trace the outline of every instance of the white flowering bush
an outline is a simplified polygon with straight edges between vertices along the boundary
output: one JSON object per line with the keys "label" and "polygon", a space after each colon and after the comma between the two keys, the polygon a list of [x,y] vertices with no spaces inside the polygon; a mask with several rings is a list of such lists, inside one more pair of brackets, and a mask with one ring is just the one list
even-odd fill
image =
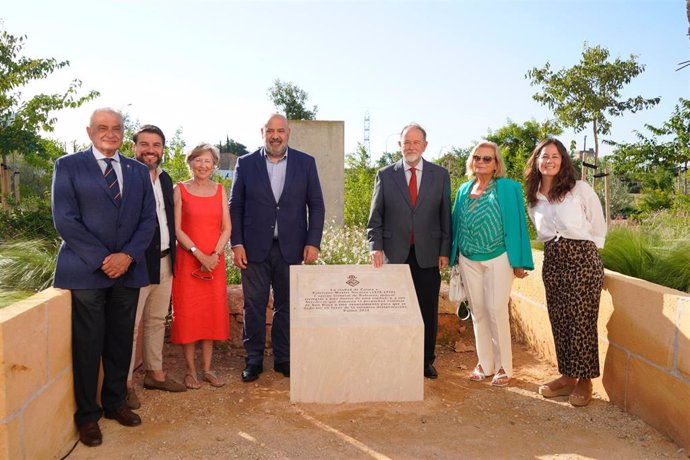
{"label": "white flowering bush", "polygon": [[[319,258],[316,263],[323,265],[362,264],[369,264],[369,254],[365,228],[350,226],[339,226],[334,223],[330,223],[325,228],[323,233]],[[227,284],[241,284],[241,274],[239,269],[233,265],[232,251],[228,248],[226,251],[226,266]]]}
{"label": "white flowering bush", "polygon": [[317,264],[337,265],[338,264],[369,264],[369,252],[365,228],[354,226],[339,226],[334,223],[330,223],[324,230],[321,245],[321,250]]}

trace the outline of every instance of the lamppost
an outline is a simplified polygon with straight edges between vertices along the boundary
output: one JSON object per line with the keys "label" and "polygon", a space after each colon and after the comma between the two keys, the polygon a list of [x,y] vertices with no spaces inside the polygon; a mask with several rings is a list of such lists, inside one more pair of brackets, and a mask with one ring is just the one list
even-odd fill
{"label": "lamppost", "polygon": [[385,153],[389,153],[388,148],[388,140],[389,140],[391,136],[399,135],[399,132],[394,132],[390,134],[386,137],[385,148]]}

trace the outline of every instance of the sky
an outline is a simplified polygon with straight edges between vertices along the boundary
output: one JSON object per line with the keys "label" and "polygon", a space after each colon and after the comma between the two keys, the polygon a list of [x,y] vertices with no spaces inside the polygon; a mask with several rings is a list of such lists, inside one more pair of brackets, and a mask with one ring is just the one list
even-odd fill
{"label": "sky", "polygon": [[[364,137],[364,117],[369,113],[371,157],[395,150],[401,128],[413,120],[426,128],[429,143],[425,157],[434,158],[454,147],[469,147],[510,120],[520,124],[531,119],[541,122],[554,116],[531,97],[539,90],[524,77],[529,69],[550,63],[554,70],[579,63],[584,44],[605,46],[613,58],[634,55],[647,69],[623,89],[623,96],[662,97],[655,108],[613,119],[611,134],[602,138],[617,141],[634,141],[634,129],[644,131],[644,124],[660,125],[670,116],[679,97],[690,98],[690,68],[676,72],[679,62],[690,59],[690,41],[684,0],[344,1],[152,1],[148,0],[6,1],[0,11],[5,30],[14,35],[27,35],[24,56],[70,60],[70,66],[25,89],[22,94],[63,91],[74,77],[82,80],[82,91],[97,90],[102,96],[78,109],[60,111],[53,138],[87,144],[86,127],[92,109],[108,106],[125,111],[134,121],[159,125],[170,139],[179,127],[189,148],[201,141],[217,143],[228,136],[252,150],[261,145],[260,128],[275,109],[266,94],[276,78],[294,83],[309,93],[308,106],[318,105],[317,119],[345,121],[345,153],[353,152]],[[559,137],[567,145],[575,139],[578,149],[594,146],[590,128],[577,134],[569,130]],[[601,153],[609,153],[612,147],[601,145]]]}

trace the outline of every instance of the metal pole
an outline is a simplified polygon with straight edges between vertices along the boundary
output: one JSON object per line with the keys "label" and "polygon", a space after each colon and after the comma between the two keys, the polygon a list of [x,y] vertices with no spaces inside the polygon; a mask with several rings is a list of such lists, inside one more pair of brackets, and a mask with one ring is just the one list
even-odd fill
{"label": "metal pole", "polygon": [[611,222],[610,207],[611,209],[610,202],[610,181],[608,171],[608,167],[605,171],[606,174],[604,178],[604,185],[605,189],[604,193],[605,203],[605,216],[606,222],[610,227]]}
{"label": "metal pole", "polygon": [[582,148],[582,155],[580,155],[580,159],[581,165],[580,163],[580,168],[582,171],[580,179],[585,180],[587,180],[587,172],[585,166],[585,159],[587,154],[584,152],[587,152],[587,136],[585,133],[585,142],[583,147]]}

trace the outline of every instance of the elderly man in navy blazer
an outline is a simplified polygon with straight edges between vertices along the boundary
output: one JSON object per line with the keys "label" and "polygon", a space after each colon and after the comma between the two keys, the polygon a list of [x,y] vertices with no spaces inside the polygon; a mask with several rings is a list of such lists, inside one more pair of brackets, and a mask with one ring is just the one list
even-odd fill
{"label": "elderly man in navy blazer", "polygon": [[450,180],[448,171],[442,167],[421,159],[427,146],[426,131],[419,125],[413,122],[402,129],[399,145],[403,154],[403,159],[378,171],[376,176],[367,231],[372,264],[378,268],[384,263],[409,264],[425,328],[424,341],[424,377],[436,379],[438,375],[434,367],[436,338],[438,326],[438,299],[441,280],[439,271],[448,266],[451,243],[451,225]]}
{"label": "elderly man in navy blazer", "polygon": [[242,380],[246,382],[256,380],[263,369],[266,323],[266,308],[271,287],[273,291],[273,316],[271,337],[274,357],[274,370],[289,378],[290,372],[289,335],[289,271],[290,265],[314,262],[318,258],[325,216],[324,202],[314,157],[288,147],[290,132],[287,119],[283,115],[275,114],[270,117],[261,131],[265,147],[239,159],[236,166],[230,201],[232,228],[231,241],[235,265],[241,269],[244,300],[244,323],[243,340],[247,354],[246,366],[242,373]]}
{"label": "elderly man in navy blazer", "polygon": [[[102,437],[98,422],[104,410],[106,418],[114,419],[124,426],[137,426],[142,420],[125,405],[126,381],[132,349],[132,338],[139,288],[149,284],[145,252],[151,241],[156,223],[155,201],[147,167],[138,162],[123,156],[117,152],[122,143],[124,126],[121,113],[109,108],[95,110],[86,131],[93,144],[88,150],[63,156],[55,162],[52,192],[52,209],[55,226],[63,241],[59,250],[55,274],[55,287],[72,290],[72,348],[74,387],[77,410],[74,417],[81,441],[88,446],[101,445]],[[98,382],[101,359],[104,373],[100,398],[103,409],[97,405]]]}

